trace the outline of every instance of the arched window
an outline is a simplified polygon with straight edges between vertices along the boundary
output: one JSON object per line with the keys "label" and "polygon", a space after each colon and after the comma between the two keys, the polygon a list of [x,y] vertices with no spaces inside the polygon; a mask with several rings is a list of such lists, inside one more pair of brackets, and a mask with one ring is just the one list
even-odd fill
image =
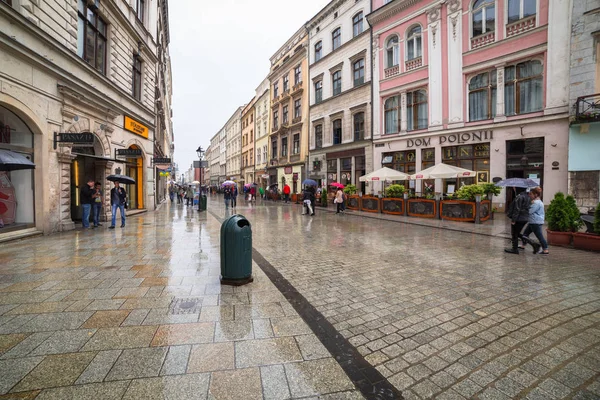
{"label": "arched window", "polygon": [[315,57],[314,58],[315,62],[320,60],[322,57],[322,41],[318,41],[314,46],[315,53]]}
{"label": "arched window", "polygon": [[363,13],[362,11],[353,17],[353,37],[357,36],[363,32]]}
{"label": "arched window", "polygon": [[508,0],[508,23],[511,23],[527,17],[536,14],[536,0]]}
{"label": "arched window", "polygon": [[420,25],[415,27],[411,28],[407,36],[407,60],[411,60],[422,56],[422,50],[421,29]]}
{"label": "arched window", "polygon": [[472,13],[472,36],[474,37],[486,33],[495,31],[495,0],[478,0],[473,4]]}
{"label": "arched window", "polygon": [[399,41],[398,36],[395,35],[388,39],[386,46],[386,68],[390,68],[394,66],[399,65]]}
{"label": "arched window", "polygon": [[394,134],[399,132],[400,121],[399,97],[395,96],[387,99],[384,106],[385,112],[384,111],[385,119],[385,134]]}
{"label": "arched window", "polygon": [[428,101],[427,92],[424,90],[418,90],[416,91],[407,93],[407,131],[409,131],[428,128]]}
{"label": "arched window", "polygon": [[333,143],[334,145],[341,144],[342,140],[342,120],[340,119],[336,119],[338,120],[333,121]]}

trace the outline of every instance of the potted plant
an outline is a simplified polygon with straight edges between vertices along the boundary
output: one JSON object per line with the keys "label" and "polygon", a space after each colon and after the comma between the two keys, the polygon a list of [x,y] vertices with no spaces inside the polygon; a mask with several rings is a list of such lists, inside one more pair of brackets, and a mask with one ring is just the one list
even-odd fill
{"label": "potted plant", "polygon": [[403,196],[406,190],[404,186],[399,184],[393,184],[388,187],[385,191],[384,196],[381,201],[382,212],[388,214],[395,214],[399,215],[404,213],[404,203]]}
{"label": "potted plant", "polygon": [[497,196],[499,195],[501,191],[501,187],[496,186],[494,183],[484,183],[479,186],[482,186],[484,193],[490,201],[493,199],[493,196]]}
{"label": "potted plant", "polygon": [[546,219],[548,223],[547,235],[549,244],[554,245],[570,245],[574,231],[578,230],[581,225],[581,221],[579,215],[579,211],[572,196],[565,197],[562,192],[557,192],[546,211]]}
{"label": "potted plant", "polygon": [[464,185],[455,193],[455,197],[461,200],[468,201],[475,201],[477,195],[485,195],[485,190],[483,186],[476,184],[471,185]]}
{"label": "potted plant", "polygon": [[600,251],[600,202],[595,210],[593,226],[594,233],[589,233],[577,232],[573,233],[573,246],[578,249],[581,249],[595,251]]}
{"label": "potted plant", "polygon": [[322,207],[326,207],[328,206],[327,191],[324,187],[321,192],[320,202]]}

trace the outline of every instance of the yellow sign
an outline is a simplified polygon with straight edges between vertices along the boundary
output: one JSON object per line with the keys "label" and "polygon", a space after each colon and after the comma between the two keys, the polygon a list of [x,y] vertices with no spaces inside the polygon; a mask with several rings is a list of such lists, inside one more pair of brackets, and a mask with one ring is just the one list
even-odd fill
{"label": "yellow sign", "polygon": [[138,122],[127,116],[125,116],[124,119],[124,129],[134,133],[135,134],[139,135],[147,139],[148,137],[148,127]]}

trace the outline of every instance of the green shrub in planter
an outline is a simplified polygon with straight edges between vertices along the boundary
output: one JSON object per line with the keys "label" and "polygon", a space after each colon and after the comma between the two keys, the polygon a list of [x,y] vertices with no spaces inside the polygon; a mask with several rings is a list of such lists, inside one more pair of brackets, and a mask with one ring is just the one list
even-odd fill
{"label": "green shrub in planter", "polygon": [[568,195],[565,199],[563,192],[557,192],[546,211],[546,219],[548,223],[548,229],[552,231],[565,232],[573,232],[578,230],[581,226],[580,214],[573,197]]}
{"label": "green shrub in planter", "polygon": [[581,220],[581,214],[579,208],[577,207],[575,199],[572,195],[568,195],[566,198],[567,205],[570,218],[570,232],[576,232],[580,229],[584,222]]}
{"label": "green shrub in planter", "polygon": [[343,191],[347,196],[352,195],[356,194],[357,190],[357,188],[355,185],[351,184],[350,184],[344,187]]}
{"label": "green shrub in planter", "polygon": [[484,183],[479,185],[483,187],[484,192],[485,196],[486,194],[491,201],[492,197],[493,196],[497,196],[499,195],[501,191],[501,187],[496,186],[494,183]]}
{"label": "green shrub in planter", "polygon": [[397,184],[393,184],[388,187],[385,192],[385,197],[390,198],[402,198],[404,193],[405,193],[405,189],[404,185]]}
{"label": "green shrub in planter", "polygon": [[457,190],[455,194],[455,197],[461,200],[471,201],[475,201],[475,195],[484,195],[484,186],[476,184],[471,185],[466,185]]}
{"label": "green shrub in planter", "polygon": [[323,189],[321,193],[321,204],[323,207],[327,207],[327,190],[325,189]]}
{"label": "green shrub in planter", "polygon": [[598,204],[595,211],[594,218],[594,225],[593,223],[595,233],[600,234],[600,203],[598,203]]}

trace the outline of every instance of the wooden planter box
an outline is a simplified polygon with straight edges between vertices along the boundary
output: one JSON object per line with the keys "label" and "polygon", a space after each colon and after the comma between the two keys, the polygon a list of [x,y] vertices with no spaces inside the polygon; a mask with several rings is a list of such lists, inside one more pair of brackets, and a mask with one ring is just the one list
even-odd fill
{"label": "wooden planter box", "polygon": [[474,222],[476,214],[476,204],[475,202],[459,200],[446,200],[440,202],[440,214],[442,219],[446,220],[466,222]]}
{"label": "wooden planter box", "polygon": [[349,195],[346,204],[346,208],[352,210],[358,211],[360,208],[360,197],[357,195]]}
{"label": "wooden planter box", "polygon": [[550,245],[559,246],[569,246],[572,240],[573,234],[572,232],[563,232],[547,230],[547,240]]}
{"label": "wooden planter box", "polygon": [[382,208],[382,213],[386,214],[399,215],[404,215],[404,200],[401,198],[381,198]]}
{"label": "wooden planter box", "polygon": [[380,202],[378,197],[367,196],[363,196],[360,200],[360,210],[363,211],[377,213],[381,212],[380,211]]}
{"label": "wooden planter box", "polygon": [[436,210],[436,201],[428,199],[408,199],[408,205],[407,214],[410,216],[426,218],[435,218]]}
{"label": "wooden planter box", "polygon": [[291,194],[291,201],[293,202],[297,202],[298,200],[298,195],[296,194]]}
{"label": "wooden planter box", "polygon": [[492,204],[491,200],[482,200],[480,206],[480,211],[479,215],[480,219],[481,222],[486,221],[493,218],[492,208]]}
{"label": "wooden planter box", "polygon": [[600,235],[595,234],[583,233],[573,233],[573,244],[574,248],[579,249],[600,252]]}

